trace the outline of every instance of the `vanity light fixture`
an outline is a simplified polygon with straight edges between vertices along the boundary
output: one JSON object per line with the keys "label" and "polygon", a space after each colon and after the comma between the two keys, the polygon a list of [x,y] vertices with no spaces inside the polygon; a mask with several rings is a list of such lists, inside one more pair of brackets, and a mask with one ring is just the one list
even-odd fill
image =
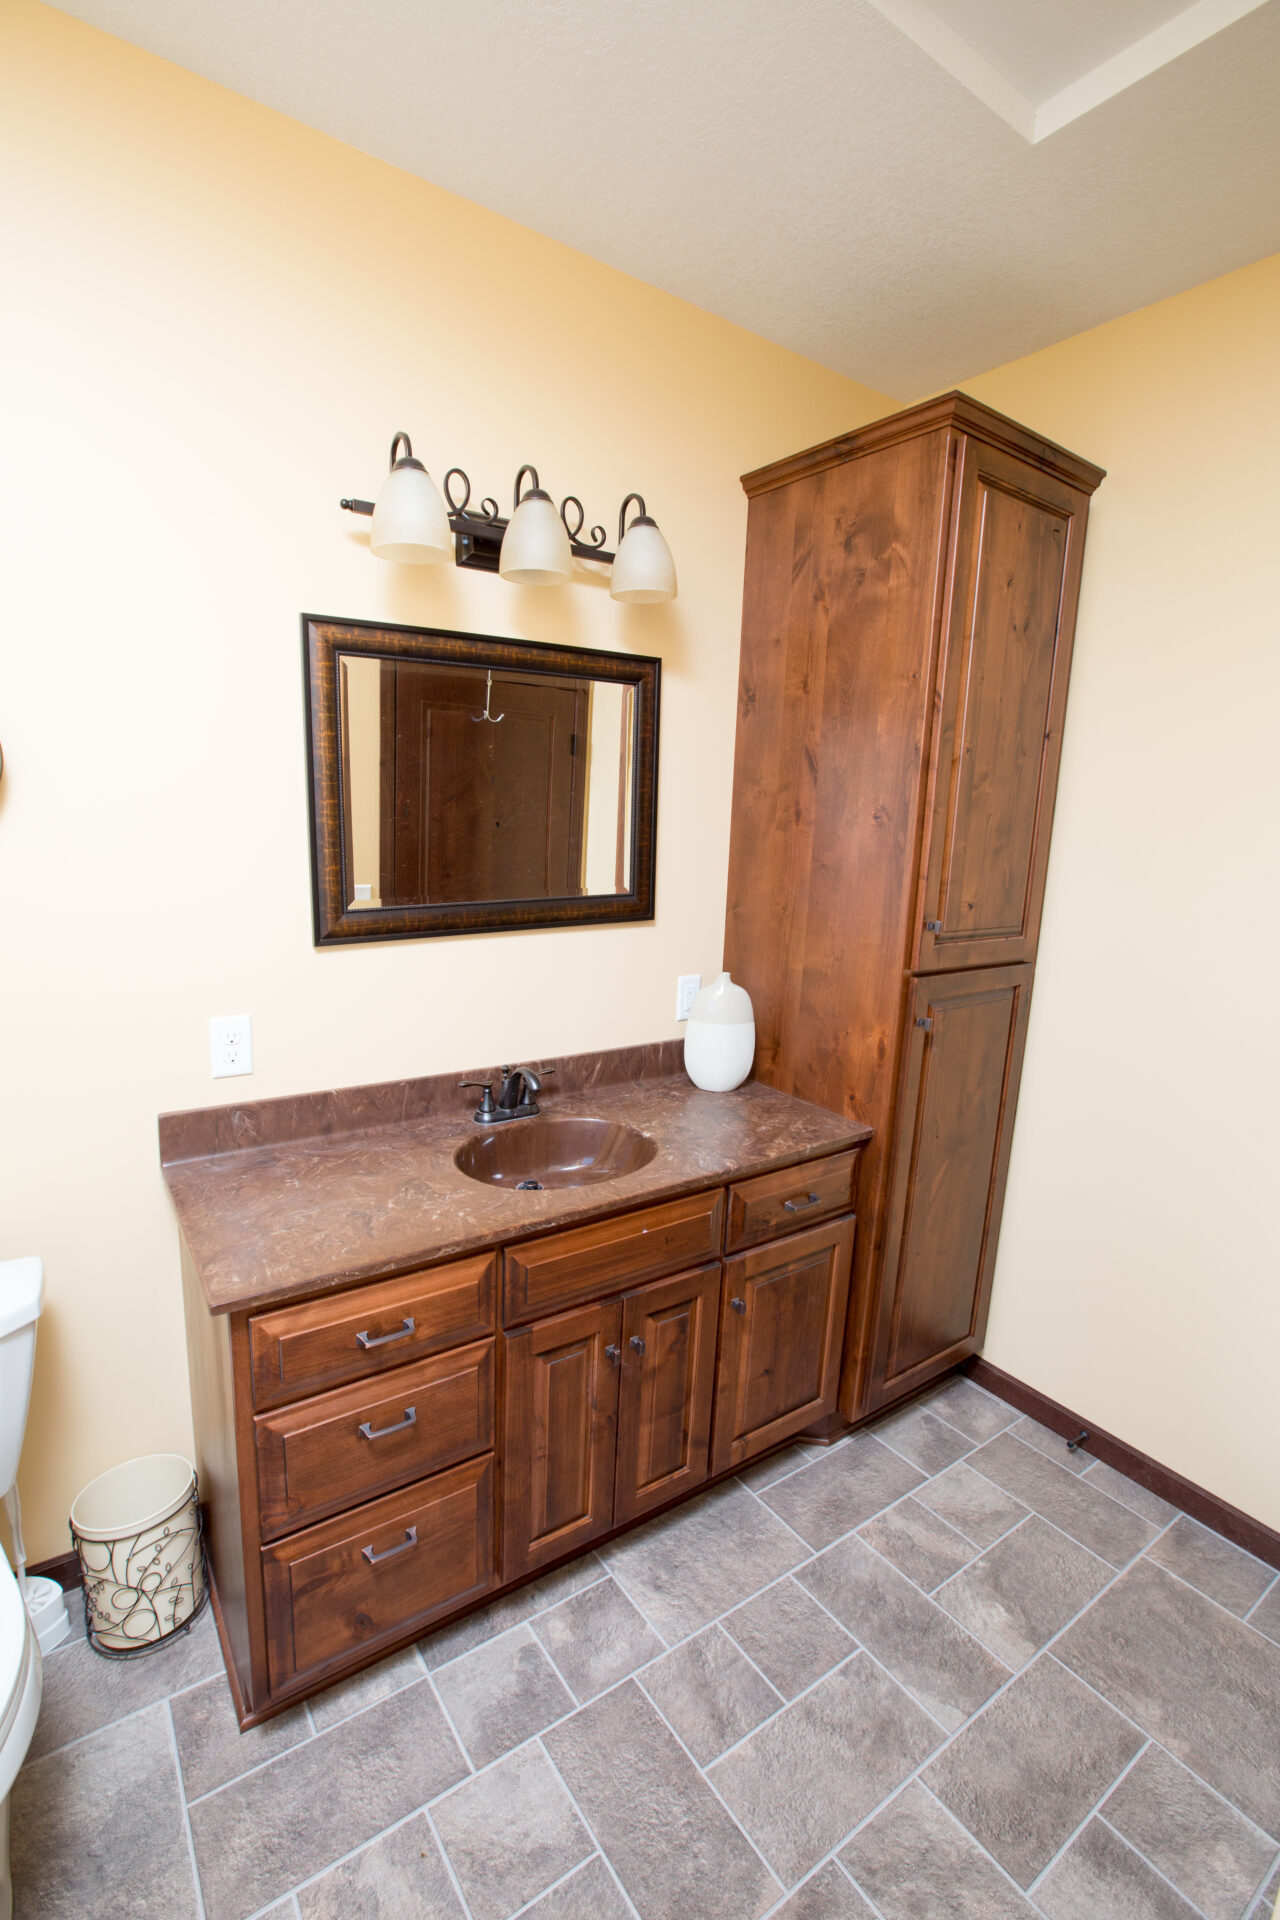
{"label": "vanity light fixture", "polygon": [[[639,494],[627,494],[620,511],[617,553],[605,549],[605,527],[596,524],[584,538],[585,510],[577,496],[567,495],[557,508],[530,464],[518,470],[510,519],[501,518],[496,502],[488,496],[471,509],[471,483],[462,468],[450,468],[443,478],[443,496],[413,451],[408,434],[398,431],[391,445],[390,471],[376,502],[353,498],[341,499],[342,509],[373,517],[369,547],[378,558],[409,564],[439,564],[452,560],[459,566],[497,572],[517,585],[568,584],[575,557],[609,563],[611,597],[629,604],[657,604],[676,597],[676,572],[669,548]],[[639,509],[628,525],[627,512],[634,504]]]}

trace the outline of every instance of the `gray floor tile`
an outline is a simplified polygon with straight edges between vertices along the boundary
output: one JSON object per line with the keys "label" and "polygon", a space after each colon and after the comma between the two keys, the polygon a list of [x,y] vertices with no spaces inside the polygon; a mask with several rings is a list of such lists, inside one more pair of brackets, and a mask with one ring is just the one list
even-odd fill
{"label": "gray floor tile", "polygon": [[858,1654],[815,1686],[709,1770],[709,1778],[786,1886],[805,1874],[920,1763],[942,1738],[937,1728],[908,1695],[865,1655]]}
{"label": "gray floor tile", "polygon": [[949,1745],[925,1771],[923,1781],[1023,1888],[1029,1886],[1143,1745],[1142,1736],[1049,1656],[1042,1656]]}
{"label": "gray floor tile", "polygon": [[1249,1624],[1280,1645],[1280,1580],[1277,1580],[1270,1590],[1248,1615]]}
{"label": "gray floor tile", "polygon": [[544,1737],[549,1752],[643,1920],[757,1920],[777,1899],[781,1890],[634,1681],[627,1681],[614,1692],[584,1708]]}
{"label": "gray floor tile", "polygon": [[801,1562],[807,1550],[751,1493],[731,1482],[698,1501],[650,1523],[604,1550],[610,1570],[668,1645],[687,1637]]}
{"label": "gray floor tile", "polygon": [[200,1680],[225,1673],[211,1608],[207,1607],[191,1631],[141,1657],[117,1661],[99,1655],[82,1638],[46,1662],[41,1712],[28,1757],[34,1759]]}
{"label": "gray floor tile", "polygon": [[913,1497],[981,1548],[989,1546],[1024,1518],[1031,1510],[963,1461],[926,1483]]}
{"label": "gray floor tile", "polygon": [[495,1640],[490,1641],[435,1673],[434,1679],[446,1709],[474,1765],[479,1769],[521,1744],[573,1709],[574,1702],[526,1623]]}
{"label": "gray floor tile", "polygon": [[1280,1910],[1280,1861],[1266,1888],[1250,1911],[1248,1920],[1273,1920],[1273,1915]]}
{"label": "gray floor tile", "polygon": [[191,1809],[191,1825],[208,1920],[238,1920],[366,1842],[465,1775],[466,1762],[425,1677],[203,1800]]}
{"label": "gray floor tile", "polygon": [[641,1685],[699,1764],[706,1766],[783,1705],[780,1695],[766,1682],[719,1626],[713,1626],[664,1656],[640,1676]]}
{"label": "gray floor tile", "polygon": [[855,1651],[856,1641],[791,1577],[779,1582],[726,1617],[722,1624],[784,1698],[791,1699]]}
{"label": "gray floor tile", "polygon": [[921,1402],[975,1442],[984,1442],[1016,1422],[1019,1417],[1017,1410],[963,1376],[956,1376]]}
{"label": "gray floor tile", "polygon": [[526,1620],[603,1577],[605,1570],[596,1553],[590,1552],[421,1640],[417,1646],[428,1669],[432,1671]]}
{"label": "gray floor tile", "polygon": [[973,1449],[976,1442],[949,1424],[928,1406],[915,1405],[876,1423],[874,1435],[925,1473],[931,1475],[942,1471]]}
{"label": "gray floor tile", "polygon": [[1272,1865],[1276,1849],[1272,1841],[1157,1746],[1152,1745],[1139,1758],[1100,1810],[1105,1819],[1211,1920],[1240,1920]]}
{"label": "gray floor tile", "polygon": [[975,1554],[975,1545],[911,1496],[859,1529],[860,1537],[926,1591],[931,1591],[972,1560]]}
{"label": "gray floor tile", "polygon": [[1055,1645],[1056,1655],[1272,1836],[1280,1836],[1280,1649],[1145,1558],[1127,1571]]}
{"label": "gray floor tile", "polygon": [[302,1920],[466,1920],[461,1905],[426,1816],[420,1813],[298,1891],[298,1904]]}
{"label": "gray floor tile", "polygon": [[1114,1569],[1035,1514],[935,1592],[934,1599],[1012,1669],[1024,1665],[1114,1577]]}
{"label": "gray floor tile", "polygon": [[1037,1886],[1036,1899],[1048,1920],[1196,1920],[1195,1912],[1139,1855],[1101,1821],[1094,1818],[1089,1823]]}
{"label": "gray floor tile", "polygon": [[842,1542],[799,1571],[798,1580],[951,1732],[1009,1679],[1008,1669],[937,1605],[855,1536]]}
{"label": "gray floor tile", "polygon": [[776,1913],[772,1920],[876,1920],[873,1910],[834,1860],[828,1863],[809,1879],[805,1881]]}
{"label": "gray floor tile", "polygon": [[761,1497],[813,1549],[822,1549],[920,1485],[924,1475],[870,1434],[857,1434],[842,1447],[767,1490]]}
{"label": "gray floor tile", "polygon": [[558,1880],[596,1849],[539,1745],[534,1743],[512,1754],[441,1800],[432,1810],[433,1820],[475,1920],[502,1920]]}
{"label": "gray floor tile", "polygon": [[1276,1578],[1274,1569],[1184,1514],[1148,1548],[1148,1556],[1238,1616],[1245,1616]]}
{"label": "gray floor tile", "polygon": [[304,1707],[295,1707],[241,1734],[225,1676],[220,1676],[175,1697],[171,1705],[184,1789],[189,1801],[208,1792],[311,1737]]}
{"label": "gray floor tile", "polygon": [[1079,1477],[1008,1434],[1001,1434],[971,1457],[969,1465],[1073,1537],[1093,1553],[1119,1568],[1148,1546],[1156,1531],[1150,1524]]}
{"label": "gray floor tile", "polygon": [[587,1701],[661,1654],[666,1647],[612,1578],[564,1601],[536,1619],[536,1633],[580,1703]]}
{"label": "gray floor tile", "polygon": [[16,1912],[21,1920],[137,1920],[140,1915],[163,1915],[165,1920],[196,1920],[197,1903],[165,1708],[161,1703],[120,1725],[108,1727],[75,1746],[27,1765],[14,1782],[11,1805],[11,1858]]}
{"label": "gray floor tile", "polygon": [[757,1462],[745,1466],[736,1474],[739,1480],[754,1491],[760,1492],[780,1479],[808,1464],[815,1457],[814,1452],[791,1444]]}
{"label": "gray floor tile", "polygon": [[867,1823],[841,1851],[840,1862],[874,1901],[884,1920],[973,1920],[1034,1920],[1034,1910],[941,1804],[918,1783],[913,1783]]}
{"label": "gray floor tile", "polygon": [[1007,1431],[1075,1475],[1084,1475],[1093,1457],[1083,1450],[1069,1451],[1067,1438],[1028,1416],[1023,1416]]}
{"label": "gray floor tile", "polygon": [[630,1920],[631,1910],[602,1858],[597,1854],[527,1909],[528,1920]]}
{"label": "gray floor tile", "polygon": [[317,1730],[320,1731],[421,1679],[424,1668],[414,1647],[401,1650],[312,1697],[309,1702]]}
{"label": "gray floor tile", "polygon": [[1083,1478],[1100,1491],[1128,1506],[1141,1516],[1160,1528],[1166,1525],[1178,1514],[1178,1508],[1100,1460],[1093,1460],[1085,1471]]}

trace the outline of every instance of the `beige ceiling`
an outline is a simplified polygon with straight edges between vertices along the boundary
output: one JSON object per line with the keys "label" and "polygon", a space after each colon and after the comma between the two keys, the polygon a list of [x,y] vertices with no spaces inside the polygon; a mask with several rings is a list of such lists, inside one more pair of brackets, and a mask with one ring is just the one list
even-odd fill
{"label": "beige ceiling", "polygon": [[[1162,0],[778,0],[477,0],[467,6],[407,0],[75,0],[61,9],[906,401],[1280,249],[1280,0],[1202,0],[1181,11]],[[1048,131],[1020,120],[1078,86],[1093,88],[1074,118]],[[984,98],[984,70],[1016,98]],[[1125,84],[1164,49],[1173,56]]]}

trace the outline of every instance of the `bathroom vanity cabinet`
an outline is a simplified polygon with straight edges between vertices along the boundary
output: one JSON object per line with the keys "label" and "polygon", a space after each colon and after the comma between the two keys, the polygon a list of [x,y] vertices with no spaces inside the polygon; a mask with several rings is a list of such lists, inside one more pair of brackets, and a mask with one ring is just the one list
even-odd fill
{"label": "bathroom vanity cabinet", "polygon": [[[503,1231],[494,1244],[385,1278],[345,1284],[317,1270],[310,1292],[295,1253],[285,1301],[259,1297],[243,1264],[244,1218],[276,1193],[315,1243],[315,1198],[303,1169],[320,1159],[339,1186],[376,1146],[249,1153],[166,1167],[184,1229],[184,1273],[198,1451],[218,1615],[245,1726],[521,1580],[654,1513],[807,1427],[836,1407],[854,1240],[853,1185],[866,1130],[758,1087],[730,1096],[703,1096],[686,1085],[663,1096],[720,1121],[736,1109],[753,1111],[753,1172],[640,1205],[618,1205],[551,1232]],[[505,1193],[490,1202],[507,1221],[557,1196]],[[212,1249],[218,1235],[234,1257],[234,1282]],[[281,1229],[259,1243],[265,1274]],[[814,1140],[797,1141],[801,1116]]]}
{"label": "bathroom vanity cabinet", "polygon": [[861,1161],[858,1233],[838,1425],[909,1396],[980,1348],[986,1322],[1042,908],[1088,506],[1102,470],[959,393],[951,393],[744,477],[750,499],[725,963],[752,995],[757,1023],[756,1075],[776,1087],[870,1123],[875,1134]]}

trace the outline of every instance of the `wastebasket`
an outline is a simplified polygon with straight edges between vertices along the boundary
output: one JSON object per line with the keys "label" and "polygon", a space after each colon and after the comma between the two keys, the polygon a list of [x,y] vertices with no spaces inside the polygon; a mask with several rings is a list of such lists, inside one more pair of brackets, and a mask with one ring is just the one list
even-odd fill
{"label": "wastebasket", "polygon": [[76,1496],[70,1515],[71,1531],[83,1574],[88,1639],[98,1652],[115,1656],[144,1652],[191,1625],[207,1598],[196,1474],[183,1456],[161,1454],[134,1459],[97,1477]]}

